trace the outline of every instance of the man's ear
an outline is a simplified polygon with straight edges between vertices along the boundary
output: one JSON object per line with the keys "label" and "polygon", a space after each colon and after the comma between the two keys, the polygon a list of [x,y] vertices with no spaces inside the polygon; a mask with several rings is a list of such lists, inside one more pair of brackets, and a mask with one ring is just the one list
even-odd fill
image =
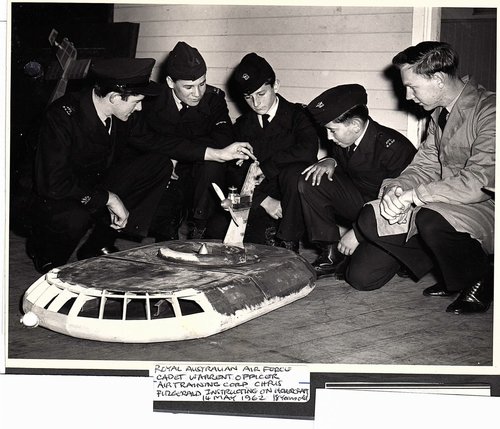
{"label": "man's ear", "polygon": [[174,83],[173,79],[169,76],[166,77],[166,82],[169,87],[169,88],[173,89],[174,87]]}
{"label": "man's ear", "polygon": [[280,86],[280,81],[277,79],[276,79],[274,84],[273,87],[275,93],[278,93]]}
{"label": "man's ear", "polygon": [[442,72],[435,72],[434,74],[433,72],[432,78],[436,83],[439,88],[443,88],[445,84],[445,74]]}
{"label": "man's ear", "polygon": [[117,92],[111,92],[107,94],[107,96],[111,104],[114,104],[116,102],[116,98],[119,97],[121,100],[121,95]]}
{"label": "man's ear", "polygon": [[359,117],[353,117],[351,120],[351,124],[352,124],[356,133],[359,133],[363,128],[364,123],[363,122]]}

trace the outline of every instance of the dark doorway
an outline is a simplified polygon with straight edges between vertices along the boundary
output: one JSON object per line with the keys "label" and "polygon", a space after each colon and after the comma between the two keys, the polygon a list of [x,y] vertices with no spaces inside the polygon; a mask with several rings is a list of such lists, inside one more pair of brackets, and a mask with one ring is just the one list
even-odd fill
{"label": "dark doorway", "polygon": [[442,8],[441,23],[441,41],[449,43],[457,50],[460,59],[459,70],[460,76],[467,75],[474,76],[478,83],[492,91],[496,91],[496,43],[497,35],[496,31],[497,15],[497,8]]}

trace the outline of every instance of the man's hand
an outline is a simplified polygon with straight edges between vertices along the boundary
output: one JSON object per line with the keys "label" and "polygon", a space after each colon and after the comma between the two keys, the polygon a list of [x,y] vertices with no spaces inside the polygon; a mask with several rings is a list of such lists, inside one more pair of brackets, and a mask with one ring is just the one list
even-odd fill
{"label": "man's hand", "polygon": [[260,204],[271,217],[275,219],[278,219],[282,218],[282,211],[281,202],[269,196],[268,196]]}
{"label": "man's hand", "polygon": [[405,223],[409,211],[413,202],[413,194],[411,190],[405,191],[399,186],[394,186],[385,189],[380,204],[380,213],[390,224],[399,223]]}
{"label": "man's hand", "polygon": [[206,150],[204,159],[207,161],[211,161],[224,162],[234,160],[240,160],[242,161],[250,159],[257,160],[253,153],[253,149],[251,145],[247,142],[236,142],[229,145],[222,149],[217,149],[209,147]]}
{"label": "man's hand", "polygon": [[337,162],[332,158],[326,158],[306,168],[301,174],[304,175],[305,173],[305,178],[306,182],[311,176],[311,185],[314,186],[320,185],[321,179],[324,174],[326,174],[329,181],[333,181],[333,176]]}
{"label": "man's hand", "polygon": [[341,253],[348,256],[353,254],[359,244],[353,229],[350,229],[343,235],[338,244],[337,250]]}
{"label": "man's hand", "polygon": [[125,228],[128,222],[129,212],[126,208],[121,200],[117,195],[113,193],[108,191],[109,196],[106,204],[111,216],[111,228],[119,230]]}

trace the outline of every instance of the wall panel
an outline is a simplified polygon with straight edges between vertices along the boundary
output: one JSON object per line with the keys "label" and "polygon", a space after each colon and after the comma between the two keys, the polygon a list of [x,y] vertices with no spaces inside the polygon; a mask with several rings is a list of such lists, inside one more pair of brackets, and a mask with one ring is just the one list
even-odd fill
{"label": "wall panel", "polygon": [[393,83],[387,78],[385,71],[395,53],[411,44],[413,8],[393,7],[294,6],[203,5],[115,5],[115,21],[140,22],[137,57],[155,57],[157,64],[153,76],[159,79],[159,70],[168,53],[180,39],[200,49],[208,65],[207,79],[210,84],[220,87],[226,91],[231,116],[234,120],[240,113],[227,91],[227,83],[233,69],[247,52],[255,52],[265,57],[274,68],[281,83],[280,92],[291,101],[307,103],[321,92],[333,86],[346,83],[359,83],[365,86],[368,92],[368,105],[374,118],[405,133],[407,128],[407,115],[397,111],[398,102],[393,90]]}

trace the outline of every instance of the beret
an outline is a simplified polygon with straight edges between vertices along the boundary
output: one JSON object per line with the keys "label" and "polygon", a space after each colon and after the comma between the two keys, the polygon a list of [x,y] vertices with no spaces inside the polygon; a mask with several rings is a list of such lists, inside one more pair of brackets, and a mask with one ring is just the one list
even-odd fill
{"label": "beret", "polygon": [[91,61],[90,72],[98,83],[102,85],[118,86],[122,89],[132,93],[144,95],[158,95],[161,89],[160,85],[154,82],[150,81],[150,76],[156,60],[149,58],[112,58],[108,59],[95,59]]}
{"label": "beret", "polygon": [[357,105],[367,105],[367,93],[363,86],[356,84],[347,84],[334,87],[327,90],[311,101],[307,107],[314,119],[322,126],[337,118],[348,110]]}
{"label": "beret", "polygon": [[168,55],[166,63],[166,73],[174,80],[188,80],[193,81],[198,79],[206,73],[207,69],[205,61],[197,49],[192,47],[183,41],[179,41]]}
{"label": "beret", "polygon": [[250,94],[257,90],[267,81],[275,79],[275,72],[267,61],[262,57],[254,53],[246,54],[235,69],[233,76],[234,80],[240,91],[244,94]]}

